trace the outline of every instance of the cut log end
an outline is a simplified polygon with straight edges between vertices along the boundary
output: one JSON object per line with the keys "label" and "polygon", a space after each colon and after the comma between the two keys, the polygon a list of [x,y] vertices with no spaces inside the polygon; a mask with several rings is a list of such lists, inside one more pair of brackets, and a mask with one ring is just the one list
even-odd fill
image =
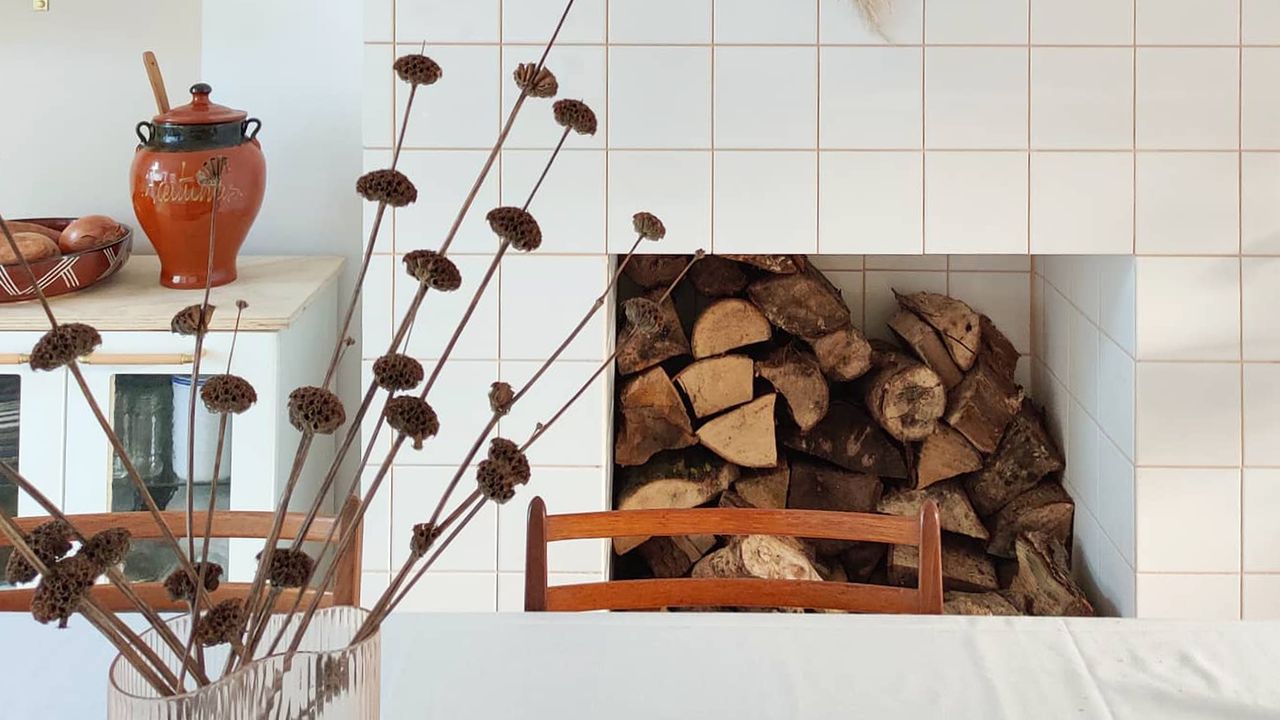
{"label": "cut log end", "polygon": [[662,367],[656,367],[628,381],[619,395],[621,418],[615,441],[615,461],[621,465],[641,465],[660,451],[688,447],[697,443],[682,401]]}
{"label": "cut log end", "polygon": [[886,432],[900,441],[923,441],[934,432],[937,422],[944,414],[947,402],[946,390],[938,374],[922,364],[888,366],[877,374],[866,391],[866,403],[871,414]]}
{"label": "cut log end", "polygon": [[827,382],[813,356],[792,346],[777,349],[755,366],[757,374],[772,384],[783,397],[793,419],[802,432],[807,432],[825,417],[829,407],[829,391]]}
{"label": "cut log end", "polygon": [[835,382],[849,382],[866,374],[872,368],[872,347],[860,331],[852,327],[847,327],[819,337],[807,339],[813,350],[820,368],[826,377]]}
{"label": "cut log end", "polygon": [[[669,297],[658,304],[662,311],[661,327],[656,333],[646,334],[637,332],[629,325],[624,328],[619,336],[616,364],[619,375],[630,375],[650,368],[667,360],[689,354],[690,345],[672,301]],[[644,297],[657,302],[664,291],[657,290],[646,293]]]}
{"label": "cut log end", "polygon": [[703,418],[753,400],[754,363],[750,358],[742,355],[724,355],[696,361],[676,375],[675,380],[689,400],[696,417]]}
{"label": "cut log end", "polygon": [[974,365],[980,345],[981,329],[979,316],[972,308],[958,299],[936,293],[922,292],[903,295],[895,293],[901,306],[913,312],[939,332],[948,352],[960,370],[967,371]]}
{"label": "cut log end", "polygon": [[773,333],[767,318],[753,304],[741,299],[729,298],[718,301],[707,307],[694,323],[692,334],[692,350],[694,357],[699,359],[721,354],[742,347],[768,341]]}
{"label": "cut log end", "polygon": [[701,426],[696,433],[703,446],[730,462],[743,467],[754,468],[768,468],[776,466],[778,461],[774,417],[776,394],[768,394],[714,418]]}
{"label": "cut log end", "polygon": [[1030,614],[1046,616],[1094,616],[1094,610],[1083,592],[1072,580],[1068,564],[1068,552],[1062,543],[1041,533],[1023,533],[1016,541],[1018,568],[1010,589],[1026,597]]}

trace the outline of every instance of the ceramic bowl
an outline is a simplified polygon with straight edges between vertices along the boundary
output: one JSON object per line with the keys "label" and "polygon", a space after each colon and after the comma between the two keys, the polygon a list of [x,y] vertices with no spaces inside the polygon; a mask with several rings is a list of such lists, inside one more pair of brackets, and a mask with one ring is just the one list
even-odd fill
{"label": "ceramic bowl", "polygon": [[[110,243],[88,250],[32,262],[31,268],[44,294],[51,297],[85,289],[117,272],[129,258],[133,241],[133,229],[124,224],[125,232],[122,237]],[[34,300],[36,296],[30,277],[22,264],[0,265],[0,303]],[[20,218],[15,220],[41,225],[60,231],[77,218]]]}

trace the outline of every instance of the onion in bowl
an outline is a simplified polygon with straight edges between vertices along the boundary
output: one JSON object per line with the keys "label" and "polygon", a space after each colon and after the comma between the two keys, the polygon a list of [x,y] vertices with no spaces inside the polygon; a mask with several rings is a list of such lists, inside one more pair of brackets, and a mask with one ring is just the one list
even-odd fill
{"label": "onion in bowl", "polygon": [[116,241],[126,233],[125,227],[106,215],[86,215],[70,223],[62,232],[58,241],[59,248],[65,253],[72,253],[92,249]]}

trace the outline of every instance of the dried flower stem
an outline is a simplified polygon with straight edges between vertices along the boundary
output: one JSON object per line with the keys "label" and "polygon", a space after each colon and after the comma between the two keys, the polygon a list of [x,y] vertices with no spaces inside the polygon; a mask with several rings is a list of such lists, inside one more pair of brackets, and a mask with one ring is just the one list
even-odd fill
{"label": "dried flower stem", "polygon": [[[214,172],[207,250],[206,278],[200,312],[200,318],[196,325],[195,347],[193,356],[187,417],[187,445],[186,513],[185,524],[189,559],[195,557],[195,529],[193,525],[194,507],[195,437],[196,408],[199,391],[199,374],[202,358],[204,341],[211,321],[209,302],[212,284],[213,263],[216,235],[216,222],[221,183],[221,172]],[[194,636],[199,595],[192,604],[192,636]],[[210,161],[217,163],[216,158]]]}

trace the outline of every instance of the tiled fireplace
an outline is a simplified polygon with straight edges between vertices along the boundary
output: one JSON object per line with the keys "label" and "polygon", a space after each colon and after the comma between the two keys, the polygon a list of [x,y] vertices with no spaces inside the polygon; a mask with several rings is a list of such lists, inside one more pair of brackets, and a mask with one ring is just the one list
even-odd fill
{"label": "tiled fireplace", "polygon": [[[631,243],[630,214],[647,209],[664,218],[670,234],[655,252],[806,253],[829,274],[870,336],[882,334],[892,289],[948,291],[992,316],[1024,355],[1019,377],[1046,411],[1068,462],[1064,482],[1076,500],[1075,567],[1100,612],[1137,616],[1271,617],[1280,610],[1280,411],[1280,201],[1280,16],[1267,0],[897,0],[882,38],[867,30],[847,0],[579,0],[549,61],[565,97],[582,98],[600,115],[594,138],[572,138],[531,207],[547,237],[539,252],[507,258],[432,398],[444,429],[422,452],[403,452],[368,521],[364,582],[377,589],[407,553],[408,531],[489,414],[482,391],[496,378],[521,383],[602,290],[615,256]],[[394,56],[423,42],[446,74],[416,110],[401,165],[422,191],[418,204],[397,212],[374,261],[364,305],[364,354],[371,364],[413,291],[397,260],[406,251],[438,244],[515,94],[509,77],[516,63],[534,59],[564,5],[558,0],[366,0],[366,163],[371,168],[386,165],[404,95],[388,69]],[[535,481],[523,498],[484,513],[409,602],[420,609],[517,610],[521,603],[524,500],[541,493],[555,512],[605,508],[609,493],[612,388],[600,384],[533,451]],[[409,343],[412,354],[434,359],[495,247],[481,216],[491,206],[522,203],[557,135],[547,104],[528,105],[453,249],[465,278],[461,293],[431,296]],[[612,351],[612,318],[595,320],[552,372],[499,428],[521,440]],[[552,555],[552,580],[602,578],[609,558],[603,545],[587,544]]]}

